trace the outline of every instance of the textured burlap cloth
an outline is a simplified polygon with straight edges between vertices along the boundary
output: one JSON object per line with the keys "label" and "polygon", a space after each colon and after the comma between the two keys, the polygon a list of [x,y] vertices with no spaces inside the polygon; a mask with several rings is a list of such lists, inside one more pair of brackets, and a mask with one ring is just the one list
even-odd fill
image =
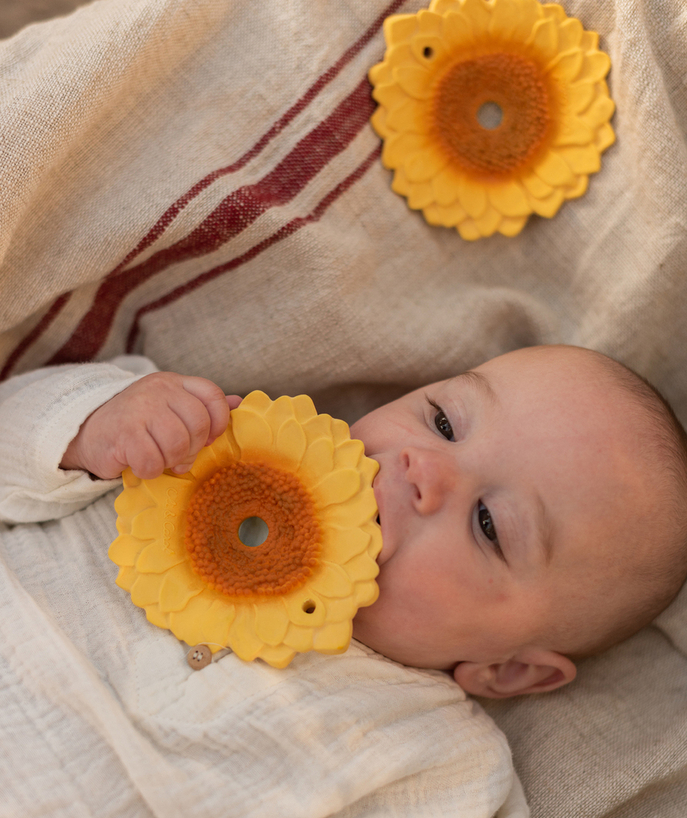
{"label": "textured burlap cloth", "polygon": [[[564,10],[601,34],[601,46],[611,54],[616,140],[584,198],[566,203],[553,221],[533,217],[518,238],[463,242],[455,231],[430,227],[389,189],[390,175],[379,163],[379,141],[367,122],[374,108],[365,74],[384,52],[381,23],[386,14],[420,9],[419,0],[267,0],[96,0],[70,15],[29,26],[0,44],[0,366],[4,376],[60,361],[103,360],[125,351],[145,353],[163,368],[206,376],[231,392],[310,393],[320,409],[349,419],[413,386],[447,376],[514,347],[554,341],[589,346],[615,356],[655,382],[687,422],[687,7],[682,0],[563,0]],[[584,663],[577,682],[552,695],[486,705],[506,733],[535,818],[685,816],[687,806],[687,593],[657,623],[602,657]],[[77,3],[2,0],[0,30],[6,36],[34,17],[63,13]]]}

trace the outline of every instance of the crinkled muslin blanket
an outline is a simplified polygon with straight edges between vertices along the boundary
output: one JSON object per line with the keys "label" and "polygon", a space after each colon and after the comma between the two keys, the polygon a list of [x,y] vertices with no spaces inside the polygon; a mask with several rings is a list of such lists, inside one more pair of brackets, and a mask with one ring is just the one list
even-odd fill
{"label": "crinkled muslin blanket", "polygon": [[[0,367],[3,379],[48,365],[144,355],[158,367],[211,378],[228,393],[311,394],[320,410],[349,420],[415,386],[446,377],[512,348],[541,343],[579,343],[616,357],[656,383],[687,422],[687,7],[682,0],[561,0],[566,12],[600,34],[600,45],[613,59],[608,85],[618,108],[612,122],[617,136],[583,198],[566,202],[553,220],[532,217],[519,236],[464,242],[454,230],[430,226],[390,189],[390,174],[380,163],[380,141],[368,123],[374,107],[366,72],[384,55],[382,20],[391,13],[418,11],[420,0],[94,0],[70,15],[27,27],[0,43]],[[171,635],[157,631],[148,651],[146,623],[116,586],[104,552],[113,520],[108,494],[82,513],[103,530],[84,555],[61,545],[61,535],[81,517],[2,530],[0,723],[2,727],[0,815],[462,815],[477,774],[465,759],[464,729],[450,722],[456,746],[442,767],[433,755],[432,720],[471,711],[501,751],[499,733],[445,679],[390,664],[356,646],[341,658],[303,657],[284,673],[227,656],[197,675],[184,668],[182,648]],[[547,696],[482,704],[507,736],[534,818],[683,818],[687,799],[687,595],[685,591],[654,624],[605,655],[583,663],[575,683]],[[252,687],[254,697],[233,723],[238,685]],[[9,461],[13,429],[1,427],[0,469]],[[369,691],[371,668],[381,713],[355,690]],[[96,595],[89,570],[106,579]],[[43,544],[24,547],[29,529]],[[508,755],[496,760],[509,779]],[[515,797],[513,815],[526,808]]]}

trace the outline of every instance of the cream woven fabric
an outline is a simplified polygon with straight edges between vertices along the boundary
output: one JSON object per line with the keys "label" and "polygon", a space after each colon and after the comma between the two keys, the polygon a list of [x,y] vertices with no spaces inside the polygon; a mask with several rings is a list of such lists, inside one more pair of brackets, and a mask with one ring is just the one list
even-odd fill
{"label": "cream woven fabric", "polygon": [[[590,346],[617,357],[654,381],[687,421],[687,277],[687,8],[682,0],[562,0],[566,11],[597,31],[614,64],[608,81],[618,109],[613,122],[618,136],[584,198],[566,203],[553,221],[533,217],[518,238],[464,243],[454,231],[431,228],[391,190],[368,119],[373,109],[365,73],[384,51],[380,22],[387,13],[418,10],[419,0],[202,0],[96,0],[70,16],[28,28],[0,45],[0,366],[5,376],[59,361],[104,360],[126,351],[146,354],[161,367],[206,376],[232,392],[310,393],[320,409],[349,419],[413,386],[440,378],[511,348],[548,341]],[[577,682],[556,694],[488,707],[509,736],[535,818],[684,816],[687,799],[687,604],[683,599],[654,626],[603,657],[585,664]]]}

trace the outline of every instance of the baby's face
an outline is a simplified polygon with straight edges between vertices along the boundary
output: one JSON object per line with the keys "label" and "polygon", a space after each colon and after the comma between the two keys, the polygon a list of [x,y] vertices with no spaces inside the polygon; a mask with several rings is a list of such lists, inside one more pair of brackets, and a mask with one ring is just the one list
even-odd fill
{"label": "baby's face", "polygon": [[624,549],[628,538],[642,542],[642,528],[651,517],[652,488],[632,446],[638,430],[622,398],[580,363],[579,354],[558,348],[539,348],[508,353],[460,376],[422,388],[367,415],[353,425],[351,434],[364,442],[366,453],[381,464],[374,485],[383,537],[379,577],[380,597],[373,606],[360,609],[354,621],[354,637],[391,658],[410,665],[449,669],[459,662],[503,662],[529,646],[560,650],[547,642],[547,626],[561,616],[581,616],[603,610],[604,596],[611,595],[627,564]]}

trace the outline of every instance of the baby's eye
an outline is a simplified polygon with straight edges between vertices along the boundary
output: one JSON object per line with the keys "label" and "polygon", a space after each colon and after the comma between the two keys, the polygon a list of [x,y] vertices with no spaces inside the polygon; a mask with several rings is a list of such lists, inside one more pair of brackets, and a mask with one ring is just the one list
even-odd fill
{"label": "baby's eye", "polygon": [[450,422],[444,412],[440,407],[436,406],[437,411],[434,417],[434,423],[438,431],[447,439],[451,441],[454,439],[454,433]]}
{"label": "baby's eye", "polygon": [[493,544],[498,556],[505,561],[500,545],[498,541],[498,537],[491,514],[486,506],[480,502],[478,506],[478,519],[479,525],[485,535]]}

